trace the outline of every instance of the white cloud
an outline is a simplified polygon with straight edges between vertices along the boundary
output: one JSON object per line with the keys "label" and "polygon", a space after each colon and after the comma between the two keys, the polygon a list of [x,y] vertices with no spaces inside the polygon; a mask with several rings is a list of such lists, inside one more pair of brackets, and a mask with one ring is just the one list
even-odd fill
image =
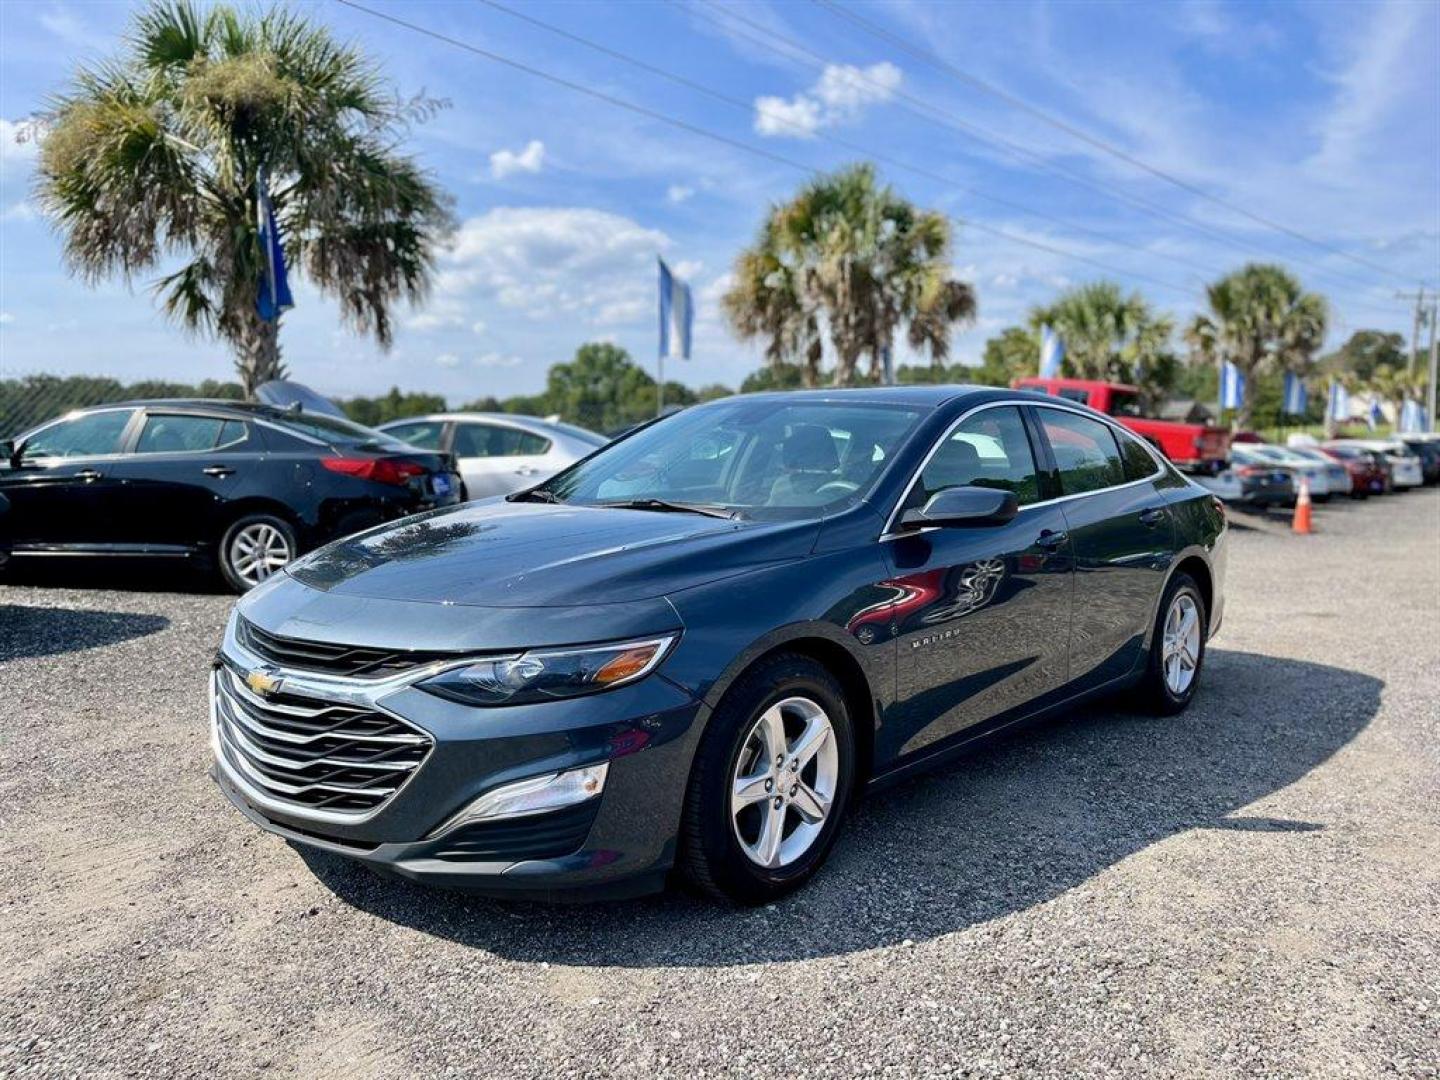
{"label": "white cloud", "polygon": [[444,353],[435,357],[434,362],[439,366],[444,368],[451,369],[458,367],[461,362],[460,357],[452,353]]}
{"label": "white cloud", "polygon": [[692,197],[695,193],[695,188],[679,184],[671,184],[666,191],[668,201],[674,204],[683,203]]}
{"label": "white cloud", "polygon": [[8,312],[0,312],[0,325],[7,325],[13,323],[15,319],[12,313]]}
{"label": "white cloud", "polygon": [[491,154],[489,159],[491,175],[497,179],[502,179],[517,173],[538,173],[543,165],[545,154],[544,143],[538,140],[532,140],[519,153],[506,149],[502,149]]}
{"label": "white cloud", "polygon": [[772,96],[758,97],[755,102],[756,113],[754,127],[758,134],[777,137],[812,138],[820,129],[858,120],[868,106],[885,102],[893,98],[903,79],[901,70],[890,62],[881,62],[864,68],[852,65],[828,64],[811,89],[788,99]]}
{"label": "white cloud", "polygon": [[408,328],[421,331],[430,331],[454,328],[465,325],[466,320],[458,309],[458,305],[438,303],[429,309],[409,316],[404,319],[404,325]]}
{"label": "white cloud", "polygon": [[487,329],[487,324],[482,320],[476,320],[471,325],[471,329],[472,333],[478,336],[483,335]]}
{"label": "white cloud", "polygon": [[473,362],[475,366],[486,368],[509,368],[519,366],[523,361],[519,356],[507,355],[491,351],[476,357]]}
{"label": "white cloud", "polygon": [[463,305],[467,310],[478,304],[493,303],[539,321],[567,320],[596,326],[634,323],[654,312],[654,257],[672,244],[667,234],[619,215],[589,208],[532,208],[500,207],[464,221],[444,258],[437,280],[437,303]]}
{"label": "white cloud", "polygon": [[25,123],[0,118],[0,175],[12,175],[28,169],[38,154],[38,143]]}

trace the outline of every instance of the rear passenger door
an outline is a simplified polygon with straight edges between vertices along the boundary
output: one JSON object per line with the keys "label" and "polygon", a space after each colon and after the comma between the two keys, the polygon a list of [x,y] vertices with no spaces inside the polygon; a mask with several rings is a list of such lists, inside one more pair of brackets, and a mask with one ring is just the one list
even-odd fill
{"label": "rear passenger door", "polygon": [[1069,653],[1071,679],[1076,689],[1092,688],[1129,673],[1142,658],[1142,647],[1170,561],[1174,543],[1171,511],[1158,484],[1165,472],[1146,447],[1113,425],[1077,411],[1036,404],[1033,410],[1058,479],[1063,512],[1075,563],[1075,589]]}
{"label": "rear passenger door", "polygon": [[114,468],[123,483],[125,510],[122,529],[124,541],[160,552],[191,551],[214,538],[225,506],[243,489],[257,486],[261,450],[247,422],[225,416],[148,410],[128,453]]}

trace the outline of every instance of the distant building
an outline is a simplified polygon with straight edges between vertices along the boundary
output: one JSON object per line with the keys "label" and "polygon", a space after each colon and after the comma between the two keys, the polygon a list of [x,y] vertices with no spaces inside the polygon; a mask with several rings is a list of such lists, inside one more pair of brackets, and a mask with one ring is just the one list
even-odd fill
{"label": "distant building", "polygon": [[1161,404],[1157,411],[1157,418],[1166,421],[1197,424],[1207,424],[1212,421],[1214,414],[1207,406],[1193,399],[1171,399]]}

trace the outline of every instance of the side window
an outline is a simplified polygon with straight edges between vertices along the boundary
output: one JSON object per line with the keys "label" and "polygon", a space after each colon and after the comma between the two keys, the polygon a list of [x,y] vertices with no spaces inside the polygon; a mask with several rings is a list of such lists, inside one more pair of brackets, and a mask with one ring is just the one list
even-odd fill
{"label": "side window", "polygon": [[150,414],[146,418],[135,448],[136,453],[196,452],[211,449],[218,445],[226,421],[216,418],[182,415]]}
{"label": "side window", "polygon": [[921,507],[936,493],[957,486],[989,487],[1013,492],[1022,506],[1036,501],[1040,498],[1038,473],[1032,449],[1018,407],[1005,406],[981,411],[968,418],[948,436],[924,468],[906,503],[906,509]]}
{"label": "side window", "polygon": [[1050,408],[1036,410],[1058,466],[1062,493],[1068,495],[1090,492],[1124,483],[1126,479],[1124,464],[1114,435],[1108,425],[1078,414]]}
{"label": "side window", "polygon": [[384,433],[418,448],[429,450],[439,450],[444,428],[444,421],[421,421],[388,427]]}
{"label": "side window", "polygon": [[543,437],[529,432],[507,428],[498,428],[491,444],[499,448],[494,452],[502,456],[536,456],[545,454],[549,450],[550,442]]}
{"label": "side window", "polygon": [[223,424],[215,449],[222,449],[233,448],[249,438],[249,428],[243,421],[227,420]]}
{"label": "side window", "polygon": [[489,425],[470,423],[461,423],[456,428],[452,448],[455,455],[462,457],[484,457],[493,456],[495,451],[491,449],[494,433],[498,430]]}
{"label": "side window", "polygon": [[22,461],[44,458],[86,457],[119,453],[121,437],[135,411],[131,409],[119,409],[88,414],[59,422],[36,434],[26,441],[22,449]]}
{"label": "side window", "polygon": [[1154,459],[1146,448],[1136,438],[1120,433],[1114,433],[1119,443],[1124,465],[1125,481],[1136,481],[1146,479],[1154,475],[1158,469]]}

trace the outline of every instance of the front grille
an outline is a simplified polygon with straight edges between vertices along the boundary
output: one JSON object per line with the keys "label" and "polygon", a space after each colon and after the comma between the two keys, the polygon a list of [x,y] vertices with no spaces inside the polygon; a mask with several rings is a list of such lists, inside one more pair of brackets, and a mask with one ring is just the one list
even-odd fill
{"label": "front grille", "polygon": [[283,694],[262,698],[249,691],[229,667],[221,667],[216,676],[215,720],[220,751],[231,770],[272,799],[305,809],[363,817],[386,802],[425,759],[434,743],[428,735],[393,716],[372,709]]}
{"label": "front grille", "polygon": [[237,621],[236,635],[241,645],[260,658],[283,668],[356,677],[378,678],[403,672],[420,665],[452,658],[457,654],[431,651],[394,650],[294,639],[272,634],[242,618]]}
{"label": "front grille", "polygon": [[582,846],[598,813],[600,799],[592,798],[581,803],[556,811],[490,822],[480,822],[459,828],[439,839],[429,853],[430,858],[446,861],[512,861],[556,858],[571,854]]}

